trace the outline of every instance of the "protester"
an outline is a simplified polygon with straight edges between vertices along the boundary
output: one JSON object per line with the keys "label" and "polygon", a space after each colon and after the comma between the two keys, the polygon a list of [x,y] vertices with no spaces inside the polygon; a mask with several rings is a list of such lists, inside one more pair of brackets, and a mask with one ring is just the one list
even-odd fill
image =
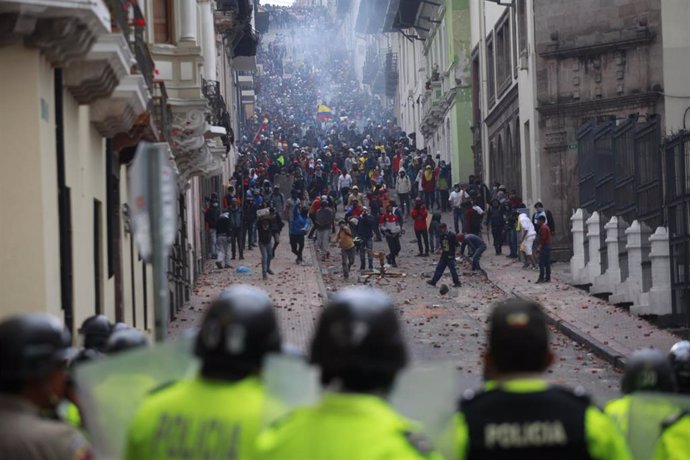
{"label": "protester", "polygon": [[481,271],[480,260],[481,256],[487,247],[485,243],[479,235],[469,233],[467,234],[458,234],[458,240],[461,244],[460,253],[464,254],[465,247],[469,247],[469,256],[471,259],[471,267],[472,271]]}
{"label": "protester", "polygon": [[[418,252],[417,256],[429,256],[429,241],[427,217],[428,215],[427,208],[422,203],[422,199],[418,197],[415,200],[415,206],[411,212],[411,217],[414,223],[414,230],[419,252]],[[421,246],[423,242],[424,247]]]}
{"label": "protester", "polygon": [[355,262],[355,254],[356,250],[354,241],[353,240],[353,231],[349,224],[343,219],[338,222],[338,230],[335,237],[335,242],[341,250],[342,266],[343,276],[345,280],[349,279],[349,275],[351,268]]}
{"label": "protester", "polygon": [[439,228],[441,237],[440,240],[440,257],[433,276],[428,282],[426,283],[434,287],[448,267],[453,280],[453,286],[460,287],[461,285],[456,266],[456,262],[457,236],[452,232],[448,231],[447,224],[441,223]]}

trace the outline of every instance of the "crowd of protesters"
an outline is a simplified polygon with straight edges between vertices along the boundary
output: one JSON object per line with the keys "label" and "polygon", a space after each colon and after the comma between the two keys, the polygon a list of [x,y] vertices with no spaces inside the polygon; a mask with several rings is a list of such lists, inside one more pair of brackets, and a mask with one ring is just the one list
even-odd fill
{"label": "crowd of protesters", "polygon": [[[385,241],[388,247],[387,263],[396,268],[402,247],[403,223],[411,219],[419,257],[446,252],[448,235],[456,239],[461,257],[467,252],[473,270],[481,271],[480,258],[486,247],[481,230],[486,227],[498,255],[507,244],[510,257],[517,258],[520,253],[528,268],[538,266],[532,250],[540,223],[536,214],[531,218],[518,194],[497,183],[490,189],[477,177],[470,175],[466,183],[453,183],[451,166],[437,154],[418,148],[415,135],[406,133],[397,125],[393,114],[378,97],[369,95],[357,81],[352,63],[339,44],[323,40],[322,30],[333,26],[326,10],[272,7],[269,12],[279,20],[278,32],[261,45],[257,57],[263,71],[257,77],[257,104],[255,114],[243,125],[235,171],[224,197],[214,195],[209,198],[206,220],[211,234],[212,256],[219,268],[231,267],[231,261],[256,247],[260,248],[263,278],[273,273],[270,267],[283,227],[287,222],[291,249],[297,264],[302,264],[305,239],[313,239],[317,253],[322,260],[330,259],[332,244],[340,248],[343,265],[343,276],[348,277],[358,255],[360,270],[374,269],[372,252],[375,241]],[[553,219],[543,209],[548,225],[553,233]],[[548,281],[551,274],[541,271],[539,281]]]}

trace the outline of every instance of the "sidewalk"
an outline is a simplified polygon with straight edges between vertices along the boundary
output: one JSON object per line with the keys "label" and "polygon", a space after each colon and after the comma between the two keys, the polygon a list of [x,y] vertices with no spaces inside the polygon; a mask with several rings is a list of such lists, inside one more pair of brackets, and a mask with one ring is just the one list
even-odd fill
{"label": "sidewalk", "polygon": [[598,355],[619,369],[623,367],[625,358],[639,348],[654,347],[667,352],[673,344],[680,339],[672,334],[628,313],[628,311],[590,295],[585,291],[567,284],[570,278],[568,262],[557,262],[552,265],[552,283],[535,284],[539,272],[524,269],[516,259],[509,259],[504,255],[496,255],[490,246],[482,257],[482,265],[491,281],[507,294],[530,298],[543,304],[551,320],[556,328],[572,339],[590,348]]}

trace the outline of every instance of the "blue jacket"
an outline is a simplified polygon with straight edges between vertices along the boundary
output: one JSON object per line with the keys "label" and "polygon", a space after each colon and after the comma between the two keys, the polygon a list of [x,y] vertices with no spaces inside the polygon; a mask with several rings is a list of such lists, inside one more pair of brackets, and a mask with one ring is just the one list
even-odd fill
{"label": "blue jacket", "polygon": [[291,225],[289,234],[297,236],[301,235],[305,235],[306,231],[304,229],[308,224],[308,219],[302,216],[299,210],[299,206],[295,205],[293,209],[293,217]]}

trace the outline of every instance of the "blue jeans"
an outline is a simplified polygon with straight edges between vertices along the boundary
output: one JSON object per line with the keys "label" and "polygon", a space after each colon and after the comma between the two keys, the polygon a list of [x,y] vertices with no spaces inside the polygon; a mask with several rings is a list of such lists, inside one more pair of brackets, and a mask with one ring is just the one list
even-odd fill
{"label": "blue jeans", "polygon": [[[461,228],[462,228],[463,234],[464,232],[464,224],[463,220],[464,220],[463,212],[462,208],[453,208],[453,219],[455,231],[456,233],[460,233]],[[461,227],[459,227],[460,223]]]}
{"label": "blue jeans", "polygon": [[359,246],[360,266],[361,270],[365,268],[365,256],[368,260],[369,269],[373,269],[373,257],[370,250],[373,250],[373,242],[371,238],[363,240],[361,245]]}
{"label": "blue jeans", "polygon": [[447,266],[449,268],[454,284],[460,284],[460,280],[457,271],[456,266],[455,255],[442,255],[437,265],[433,276],[431,281],[434,285],[440,279],[444,272]]}
{"label": "blue jeans", "polygon": [[272,255],[272,242],[267,243],[263,243],[259,242],[259,247],[261,255],[262,273],[265,275],[270,269],[270,263]]}
{"label": "blue jeans", "polygon": [[438,230],[434,230],[429,232],[429,242],[430,250],[433,254],[434,253],[436,249],[440,247],[440,234]]}
{"label": "blue jeans", "polygon": [[545,246],[541,248],[539,258],[539,279],[544,280],[550,280],[551,272],[550,260],[551,246]]}
{"label": "blue jeans", "polygon": [[481,269],[479,261],[482,254],[486,249],[486,245],[484,244],[475,249],[474,253],[472,255],[472,269],[473,271]]}

